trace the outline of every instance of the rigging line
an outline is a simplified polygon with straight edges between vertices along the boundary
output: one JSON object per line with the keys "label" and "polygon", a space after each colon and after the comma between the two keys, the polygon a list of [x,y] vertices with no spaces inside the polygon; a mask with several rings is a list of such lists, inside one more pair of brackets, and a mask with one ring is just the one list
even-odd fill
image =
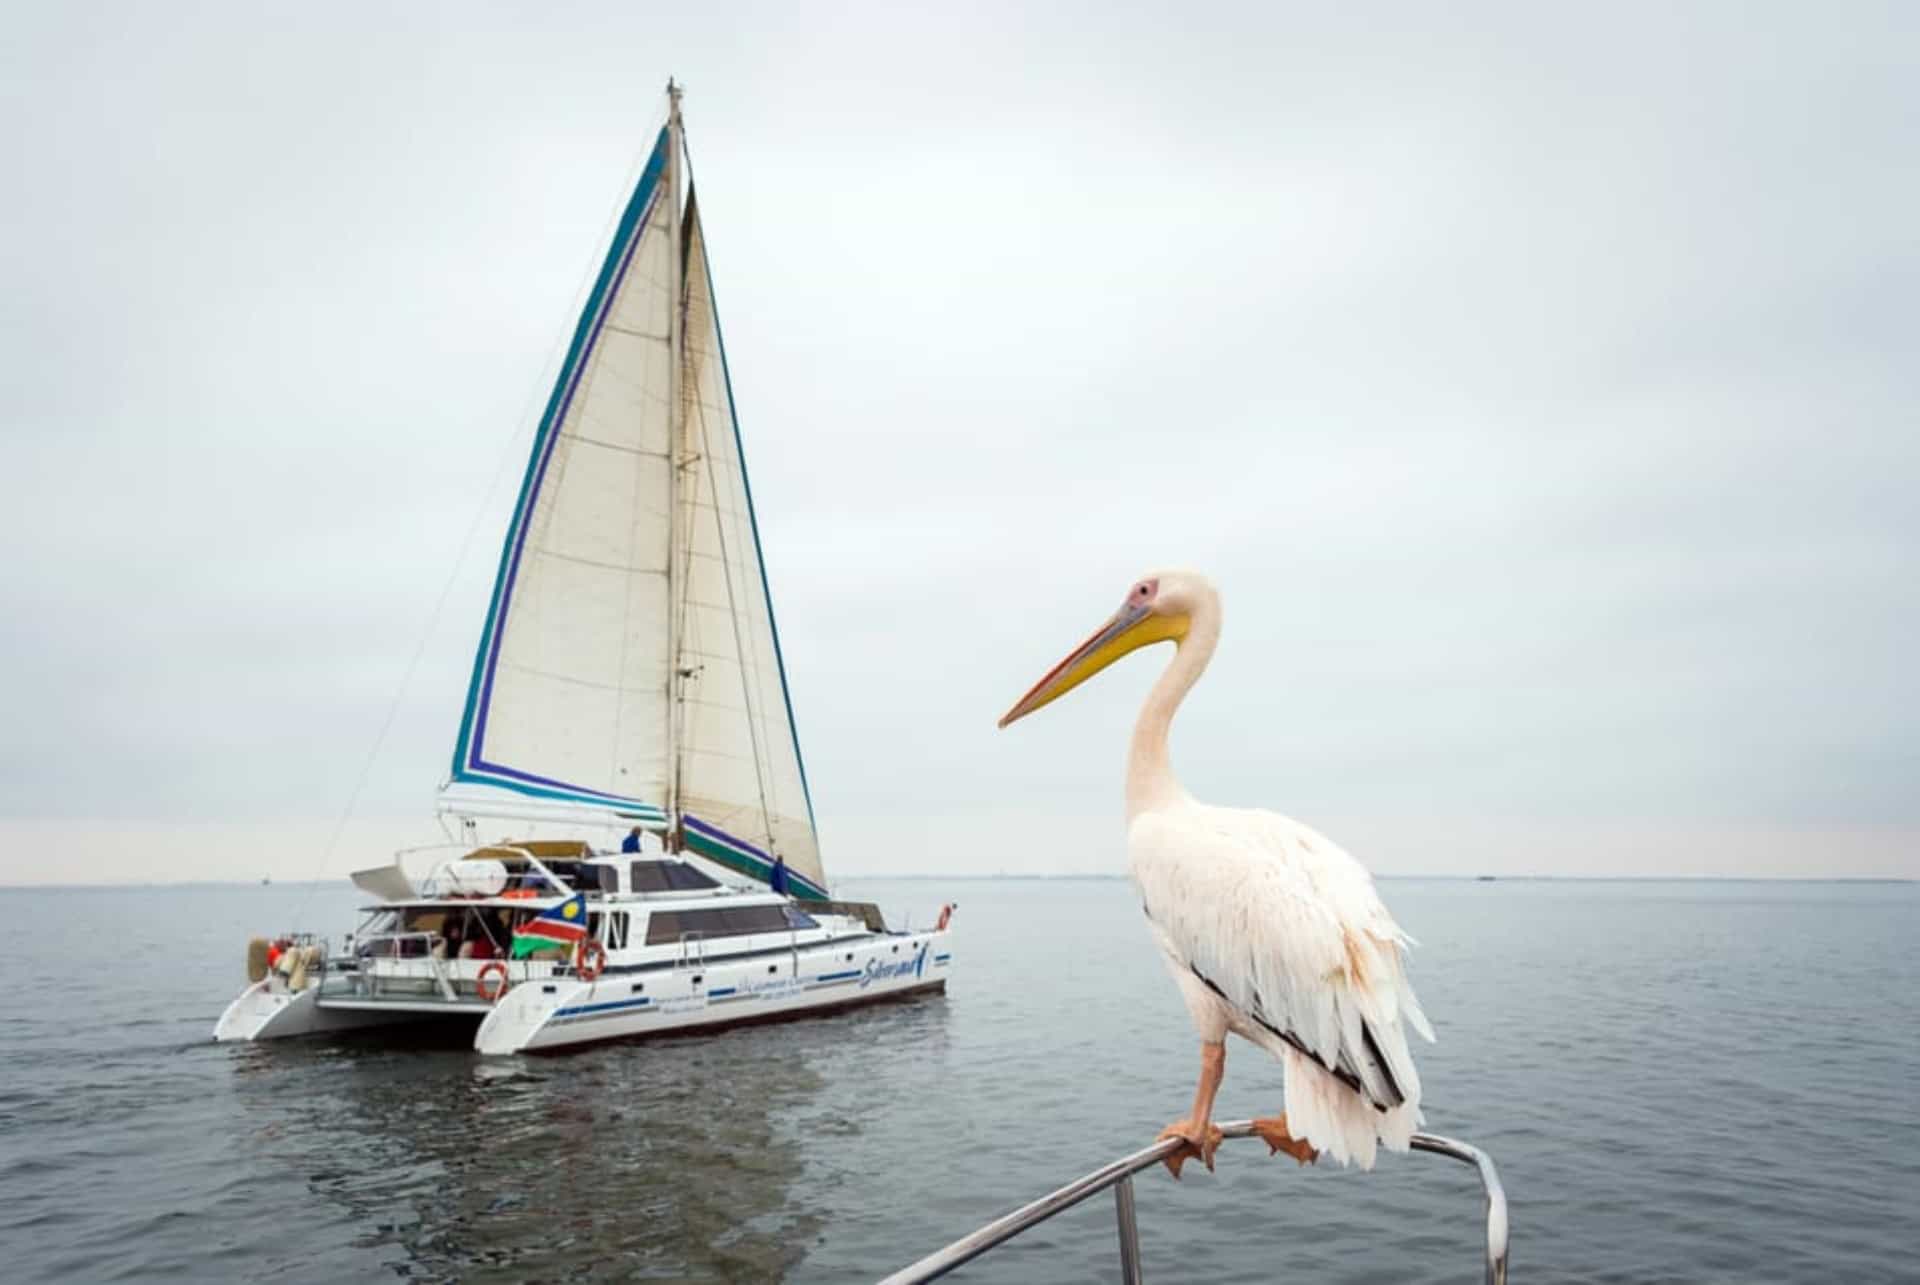
{"label": "rigging line", "polygon": [[[675,510],[671,517],[681,564],[678,592],[676,635],[672,640],[670,663],[675,669],[684,669],[684,658],[696,629],[691,596],[693,559],[694,513],[698,505],[704,456],[693,450],[691,441],[681,442],[688,417],[686,411],[692,385],[690,380],[691,348],[686,339],[687,304],[683,277],[681,295],[673,305],[680,310],[681,344],[678,393],[675,411],[675,431],[670,433],[670,462],[677,480],[683,473],[685,479],[676,495]],[[684,786],[683,766],[688,748],[686,679],[696,676],[691,672],[682,675],[672,712],[672,760],[668,768],[673,773],[676,808]]]}
{"label": "rigging line", "polygon": [[[735,450],[736,475],[740,483],[739,505],[736,511],[747,513],[749,540],[754,550],[755,570],[759,572],[763,592],[759,599],[774,648],[783,701],[787,713],[788,737],[782,742],[792,751],[795,770],[799,775],[808,817],[807,834],[817,860],[818,854],[818,835],[813,826],[811,801],[806,792],[805,773],[792,715],[784,668],[778,661],[778,643],[771,599],[765,590],[766,578],[764,554],[759,545],[757,530],[753,526],[752,509],[737,421],[737,408],[732,401],[732,392],[724,373],[725,366],[716,305],[713,298],[712,278],[706,267],[706,250],[702,228],[702,278],[706,285],[707,308],[715,341],[714,360],[720,363],[719,386],[726,399]],[[682,145],[690,188],[694,180],[690,147],[686,142],[686,128],[682,123]],[[763,810],[766,777],[772,775],[771,752],[769,747],[765,769],[762,774]],[[755,635],[755,683],[762,679]],[[756,687],[761,709],[765,706],[764,691]],[[769,847],[773,845],[770,815],[767,819]],[[775,800],[779,798],[778,779],[773,786]],[[756,770],[761,771],[760,757],[756,754]]]}
{"label": "rigging line", "polygon": [[[313,875],[294,907],[291,927],[296,930],[321,879],[325,877],[346,827],[355,812],[380,753],[397,719],[398,713],[473,547],[476,537],[516,451],[512,449],[531,423],[537,433],[537,415],[572,334],[567,328],[557,326],[554,339],[522,405],[496,449],[495,470],[477,505],[457,548],[451,567],[356,781],[323,847]],[[625,206],[625,194],[633,189],[653,148],[650,142],[631,160],[617,198],[603,222],[598,245],[608,242]],[[583,309],[602,256],[596,247],[578,274],[570,315],[577,315]]]}
{"label": "rigging line", "polygon": [[[771,810],[767,795],[766,781],[769,773],[760,739],[758,711],[755,707],[755,694],[747,679],[746,649],[742,641],[740,615],[734,587],[733,565],[726,536],[716,475],[708,470],[714,481],[712,506],[724,580],[726,586],[735,645],[735,656],[740,668],[749,734],[754,757],[758,790],[769,851],[775,851]],[[705,397],[696,400],[703,447],[708,458],[713,457],[706,407]],[[711,302],[709,298],[707,312],[711,319]]]}
{"label": "rigging line", "polygon": [[[674,642],[672,665],[684,669],[690,639],[694,642],[694,618],[691,610],[692,540],[693,531],[692,514],[698,502],[698,491],[702,475],[698,467],[702,460],[698,454],[688,454],[684,460],[676,460],[673,467],[686,475],[683,486],[684,514],[676,512],[672,520],[680,531],[681,573],[679,578],[678,635]],[[682,767],[687,749],[687,696],[685,679],[695,677],[704,664],[693,672],[683,674],[673,712],[674,762],[670,766],[675,778],[674,798],[679,799],[684,782]]]}

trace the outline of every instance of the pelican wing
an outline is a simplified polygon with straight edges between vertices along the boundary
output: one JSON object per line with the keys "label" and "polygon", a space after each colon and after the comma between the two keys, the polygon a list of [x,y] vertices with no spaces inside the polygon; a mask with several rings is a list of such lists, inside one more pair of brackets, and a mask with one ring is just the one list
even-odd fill
{"label": "pelican wing", "polygon": [[1244,1028],[1291,1045],[1384,1111],[1419,1099],[1418,1080],[1401,1026],[1403,1018],[1430,1041],[1433,1035],[1407,980],[1403,951],[1410,942],[1381,903],[1366,870],[1352,857],[1312,829],[1271,812],[1195,805],[1137,815],[1128,834],[1134,874],[1163,949],[1224,1001]]}

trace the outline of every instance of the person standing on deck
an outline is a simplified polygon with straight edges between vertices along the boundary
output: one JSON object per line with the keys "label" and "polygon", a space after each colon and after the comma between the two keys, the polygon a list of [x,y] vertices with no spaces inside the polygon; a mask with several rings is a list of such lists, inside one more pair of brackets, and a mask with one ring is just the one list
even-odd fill
{"label": "person standing on deck", "polygon": [[622,853],[631,854],[637,854],[641,852],[641,828],[636,826],[632,828],[627,836],[623,839],[621,847]]}
{"label": "person standing on deck", "polygon": [[772,891],[784,895],[789,892],[787,868],[783,858],[776,854],[774,862],[769,879],[769,885]]}

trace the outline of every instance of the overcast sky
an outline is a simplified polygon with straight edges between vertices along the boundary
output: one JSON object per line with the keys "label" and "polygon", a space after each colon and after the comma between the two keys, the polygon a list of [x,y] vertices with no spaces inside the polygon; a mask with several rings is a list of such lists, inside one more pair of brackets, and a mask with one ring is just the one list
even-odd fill
{"label": "overcast sky", "polygon": [[842,6],[71,5],[16,7],[0,57],[0,127],[12,173],[0,251],[5,474],[0,647],[0,880],[310,873],[426,638],[358,804],[348,846],[430,829],[512,488],[588,276],[679,76],[784,647],[829,871],[1119,871],[1123,740],[1164,652],[1146,652],[1007,733],[993,721],[1150,567],[1191,564],[1215,577],[1228,608],[1222,649],[1175,726],[1175,765],[1201,799],[1269,806],[1321,826],[1379,871],[1920,875],[1920,592],[1920,168],[1914,164],[1920,12],[1907,5],[1305,6]]}

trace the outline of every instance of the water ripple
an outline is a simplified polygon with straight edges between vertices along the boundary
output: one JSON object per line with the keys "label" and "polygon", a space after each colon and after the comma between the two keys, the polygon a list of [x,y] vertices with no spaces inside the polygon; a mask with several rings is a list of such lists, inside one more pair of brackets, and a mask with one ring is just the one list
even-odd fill
{"label": "water ripple", "polygon": [[[285,912],[281,890],[221,888],[0,892],[1,909],[36,926],[36,946],[0,999],[0,1219],[11,1280],[236,1279],[839,1281],[869,1279],[1144,1141],[1186,1106],[1196,1062],[1184,1012],[1118,882],[968,883],[959,927],[962,968],[950,997],[816,1020],[544,1058],[481,1060],[455,1042],[401,1048],[372,1038],[224,1049],[205,1041],[220,1002],[238,988],[242,942]],[[1420,1051],[1430,1128],[1476,1141],[1496,1155],[1512,1201],[1516,1281],[1912,1279],[1911,1211],[1920,1200],[1920,967],[1911,944],[1920,898],[1912,886],[1390,882],[1383,889],[1422,947],[1414,967],[1442,1043]],[[1388,1157],[1374,1174],[1295,1168],[1242,1143],[1223,1150],[1218,1173],[1137,1180],[1146,1275],[1161,1280],[1463,1281],[1477,1278],[1480,1195],[1473,1174],[1432,1157]],[[1117,1276],[1111,1200],[1101,1196],[963,1271],[964,1281],[1105,1282]],[[1230,1051],[1222,1114],[1265,1113],[1280,1106],[1278,1068],[1239,1044]],[[851,890],[922,917],[951,890],[905,881]],[[70,974],[49,962],[82,958],[104,932],[139,966]],[[350,893],[317,897],[345,923]]]}

